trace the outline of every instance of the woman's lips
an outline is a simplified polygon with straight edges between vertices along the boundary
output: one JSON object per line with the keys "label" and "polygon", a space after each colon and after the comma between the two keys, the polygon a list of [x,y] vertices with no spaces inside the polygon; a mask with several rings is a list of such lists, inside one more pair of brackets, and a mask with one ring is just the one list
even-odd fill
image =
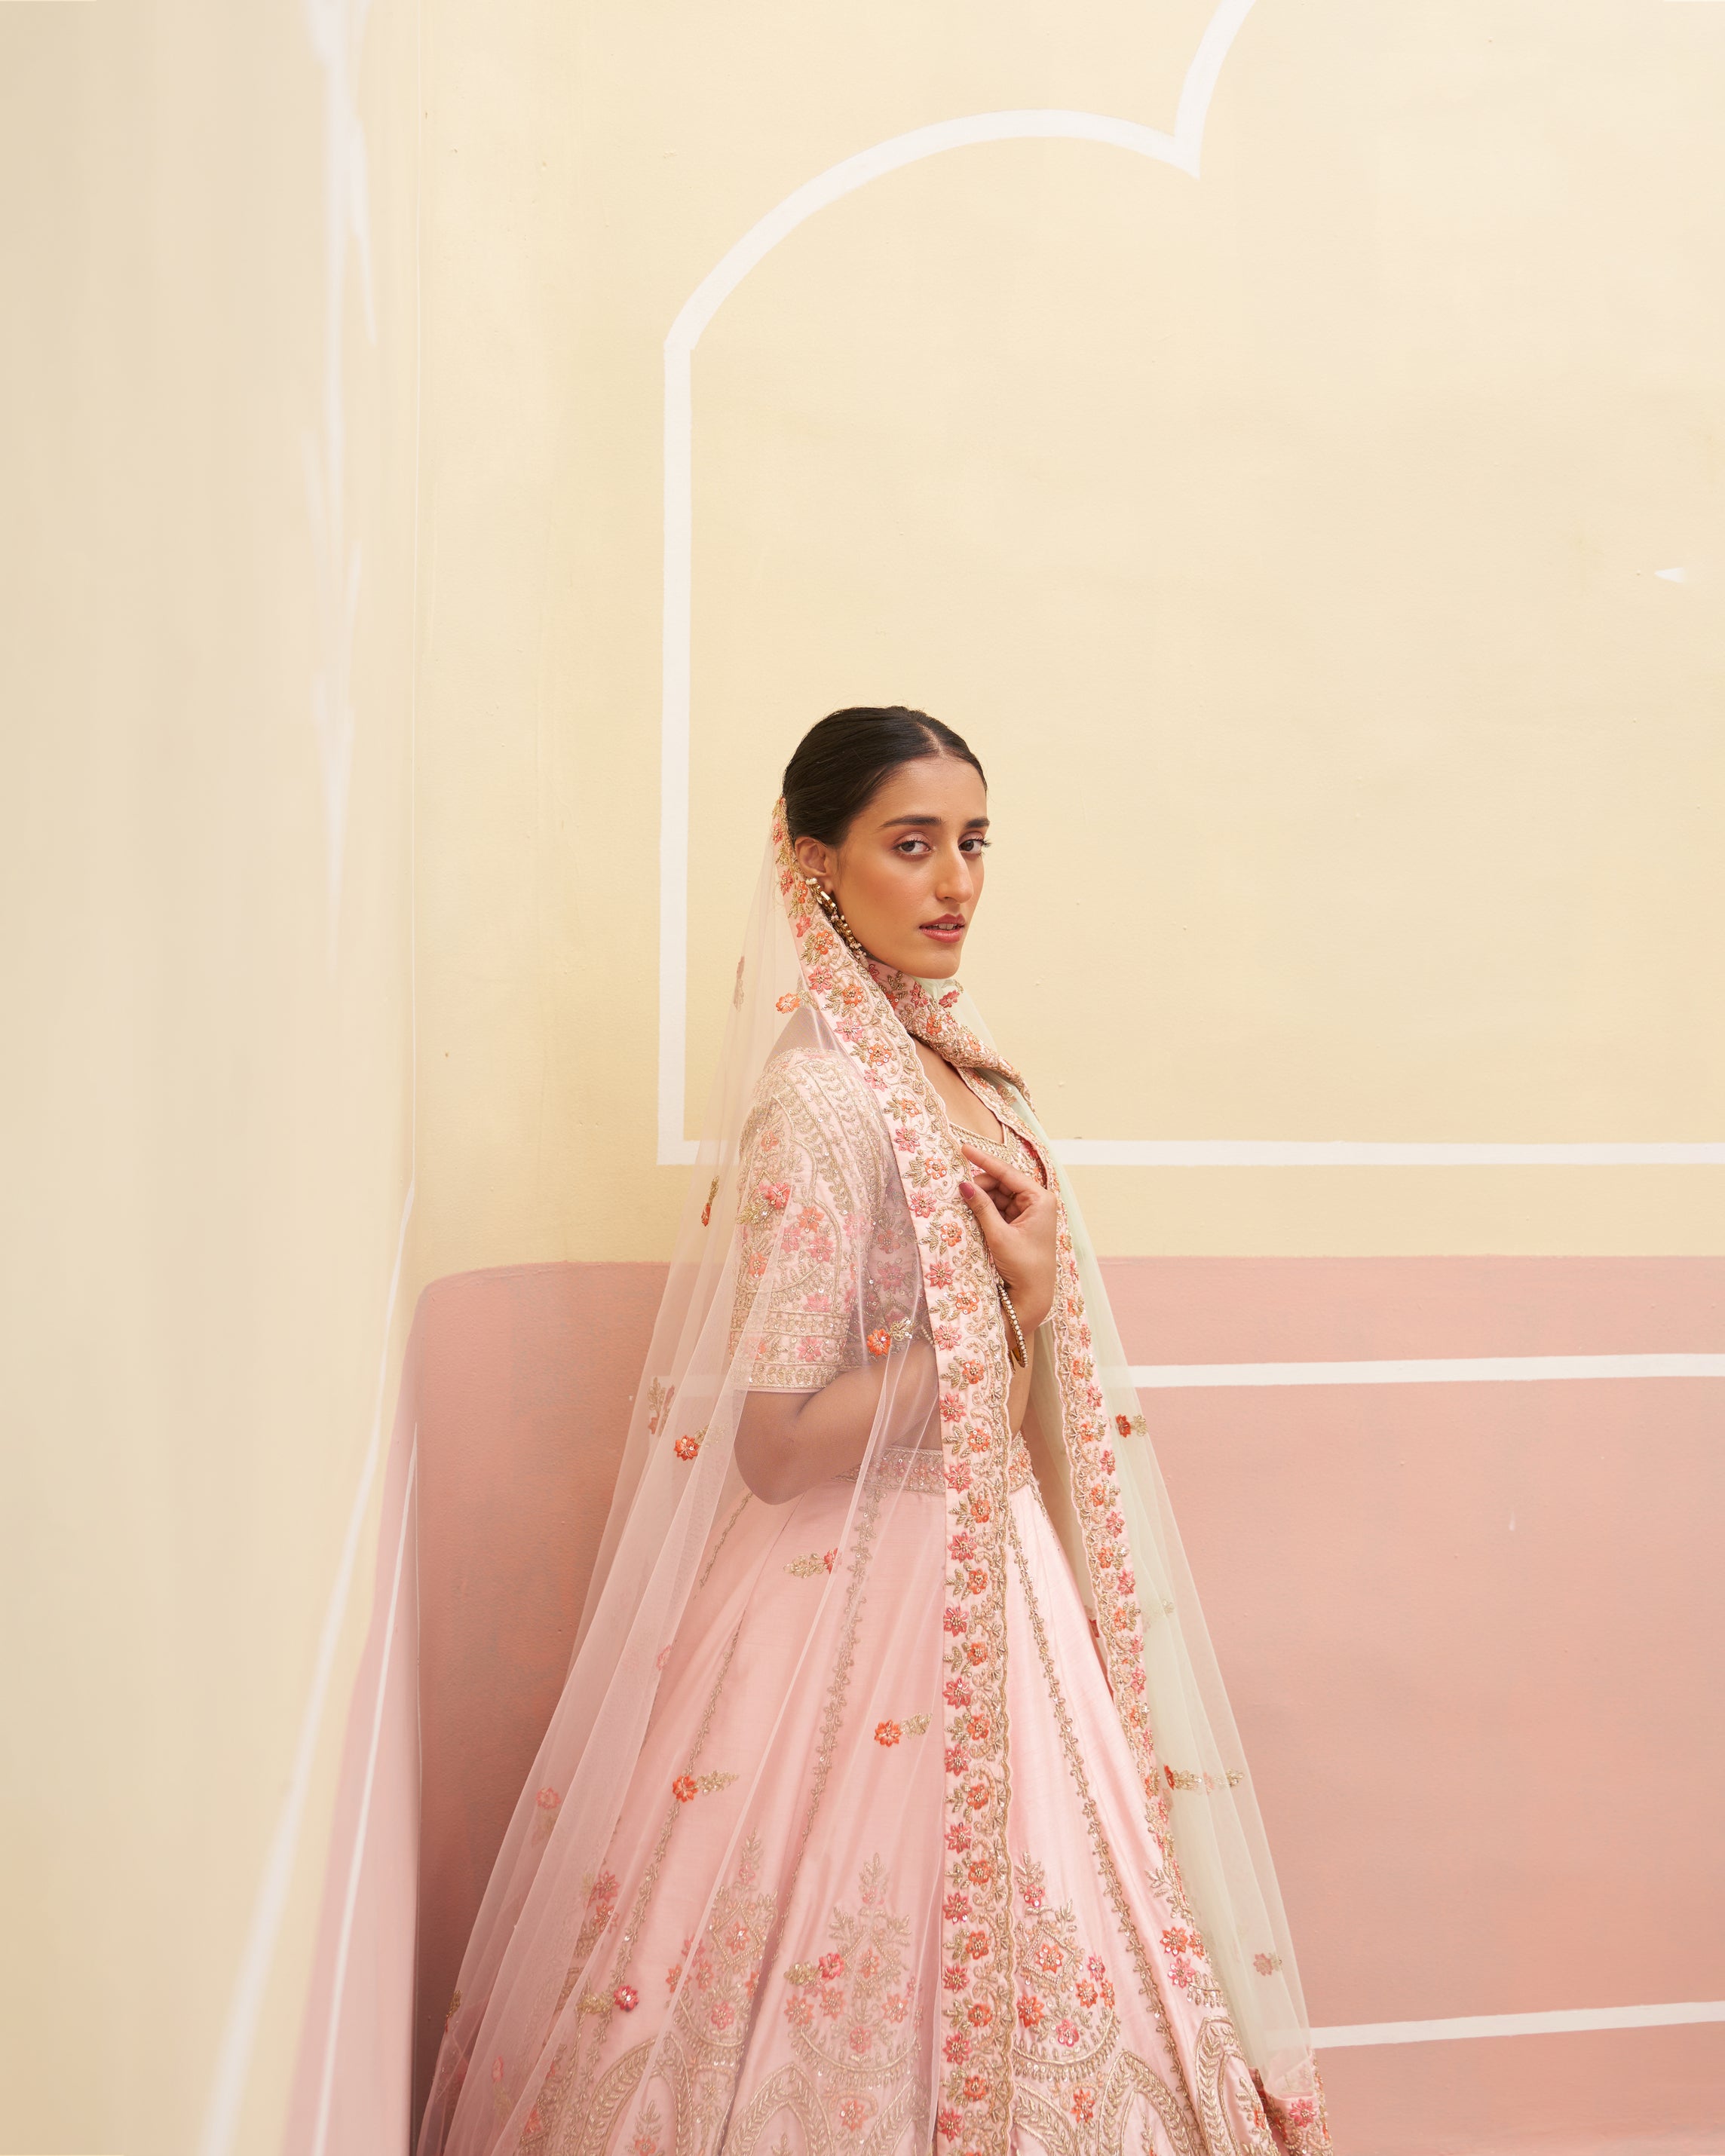
{"label": "woman's lips", "polygon": [[966,929],[963,919],[948,917],[920,924],[920,932],[942,943],[955,943],[961,940]]}

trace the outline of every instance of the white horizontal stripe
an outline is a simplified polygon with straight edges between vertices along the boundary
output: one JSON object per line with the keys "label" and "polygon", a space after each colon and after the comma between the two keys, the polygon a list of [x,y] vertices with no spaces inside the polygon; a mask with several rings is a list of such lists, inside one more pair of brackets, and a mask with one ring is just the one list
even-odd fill
{"label": "white horizontal stripe", "polygon": [[1725,1353],[1630,1353],[1594,1356],[1545,1356],[1330,1362],[1312,1361],[1132,1366],[1129,1381],[1139,1390],[1217,1388],[1508,1382],[1615,1378],[1725,1378]]}
{"label": "white horizontal stripe", "polygon": [[1661,2026],[1725,2021],[1725,2000],[1494,2015],[1314,2028],[1310,2031],[1314,2046],[1321,2049]]}
{"label": "white horizontal stripe", "polygon": [[1065,1165],[1160,1167],[1509,1166],[1725,1165],[1725,1142],[1587,1142],[1543,1143],[1330,1141],[1090,1139],[1053,1140],[1056,1157]]}

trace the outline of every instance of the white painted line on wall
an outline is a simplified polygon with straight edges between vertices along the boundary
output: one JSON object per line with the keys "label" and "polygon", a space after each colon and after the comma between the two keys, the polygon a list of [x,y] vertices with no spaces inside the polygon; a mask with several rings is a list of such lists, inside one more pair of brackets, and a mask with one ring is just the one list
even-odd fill
{"label": "white painted line on wall", "polygon": [[410,1182],[401,1216],[395,1260],[388,1290],[371,1432],[349,1515],[318,1642],[310,1692],[305,1707],[285,1793],[268,1849],[239,1960],[198,2145],[201,2156],[230,2156],[268,1980],[287,1902],[329,1687],[345,1620],[369,1496],[379,1459],[391,1338],[415,1186]]}
{"label": "white painted line on wall", "polygon": [[1725,1353],[1630,1353],[1614,1355],[1431,1358],[1132,1366],[1127,1374],[1137,1390],[1593,1380],[1725,1377]]}
{"label": "white painted line on wall", "polygon": [[1312,2028],[1311,2034],[1314,2046],[1320,2049],[1447,2041],[1725,2022],[1725,2000],[1596,2009],[1568,2010]]}
{"label": "white painted line on wall", "polygon": [[402,1513],[377,1686],[362,1796],[357,1821],[333,1973],[325,2055],[311,2156],[324,2156],[328,2134],[341,2015],[389,1678],[417,1468],[417,1429],[416,1425],[403,1496]]}
{"label": "white painted line on wall", "polygon": [[1197,177],[1209,105],[1226,54],[1254,0],[1221,0],[1209,19],[1183,78],[1173,134],[1109,116],[1066,109],[1025,109],[972,115],[936,122],[880,142],[841,161],[793,190],[733,244],[685,301],[665,340],[665,367],[659,1078],[657,1159],[661,1166],[692,1163],[697,1147],[685,1136],[692,553],[692,353],[702,331],[748,272],[800,224],[827,206],[890,172],[952,150],[1011,140],[1057,139],[1091,141],[1153,159]]}
{"label": "white painted line on wall", "polygon": [[1725,1165],[1725,1142],[1495,1142],[1230,1140],[1055,1139],[1055,1154],[1065,1165],[1166,1167],[1508,1166]]}

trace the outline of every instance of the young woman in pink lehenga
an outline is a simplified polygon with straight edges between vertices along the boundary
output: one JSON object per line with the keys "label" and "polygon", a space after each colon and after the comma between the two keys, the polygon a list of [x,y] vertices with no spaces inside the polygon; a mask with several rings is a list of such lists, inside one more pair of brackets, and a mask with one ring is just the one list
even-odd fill
{"label": "young woman in pink lehenga", "polygon": [[982,893],[988,816],[982,767],[959,737],[920,712],[839,711],[811,729],[788,768],[735,990],[721,1070],[603,1547],[564,1690],[498,1858],[450,2008],[418,2156],[918,2156],[1132,2151],[1168,2156],[1317,2156],[1332,2145],[1279,1897],[1234,1726],[1091,1250],[1024,1086],[952,979]]}

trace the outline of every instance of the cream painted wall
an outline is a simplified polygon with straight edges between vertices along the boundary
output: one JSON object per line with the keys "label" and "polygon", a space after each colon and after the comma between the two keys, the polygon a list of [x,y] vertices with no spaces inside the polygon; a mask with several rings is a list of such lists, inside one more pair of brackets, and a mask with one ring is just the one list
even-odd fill
{"label": "cream painted wall", "polygon": [[[1199,177],[1093,141],[1007,141],[938,155],[820,210],[749,273],[695,349],[688,1101],[698,1117],[766,812],[785,753],[821,711],[863,698],[921,701],[966,730],[991,770],[999,845],[966,978],[1066,1137],[1717,1143],[1725,1042],[1710,927],[1720,912],[1721,418],[1725,418],[1724,9],[1640,0],[1402,9],[1257,0],[1219,70]],[[1019,5],[920,8],[435,11],[425,460],[436,587],[424,683],[422,1116],[440,1173],[426,1194],[426,1271],[507,1260],[661,1255],[683,1178],[655,1162],[664,338],[697,283],[776,203],[839,160],[911,128],[979,111],[1061,105],[1169,129],[1209,8]],[[1082,1169],[1098,1239],[1115,1252],[1697,1251],[1721,1247],[1718,1167]]]}
{"label": "cream painted wall", "polygon": [[[247,10],[157,3],[0,9],[0,153],[11,321],[0,363],[6,463],[4,729],[8,949],[5,1611],[12,1641],[0,2126],[12,2147],[275,2152],[304,1992],[341,1715],[368,1606],[377,1416],[393,1401],[404,1317],[425,1281],[495,1262],[662,1255],[684,1171],[655,1165],[664,338],[695,285],[761,217],[834,162],[905,130],[981,110],[1060,105],[1169,129],[1209,5],[677,8],[388,1]],[[969,731],[993,769],[1001,843],[970,980],[1067,1136],[1719,1140],[1718,793],[1722,8],[1633,0],[1398,10],[1256,0],[1217,80],[1199,177],[1089,142],[998,143],[924,162],[821,212],[745,280],[696,352],[689,1096],[698,1103],[776,769],[811,717],[859,696],[922,700]],[[1718,1169],[1148,1170],[1080,1171],[1098,1238],[1112,1252],[1717,1250]],[[354,727],[345,816],[331,813],[342,731],[313,716],[347,650]],[[340,550],[307,511],[306,448],[341,502]],[[327,572],[359,553],[351,646]],[[364,209],[331,156],[363,142]]]}
{"label": "cream painted wall", "polygon": [[[0,1878],[0,2148],[163,2156],[275,2148],[309,1955],[343,1699],[366,1618],[372,1502],[353,1519],[377,1410],[393,1389],[410,1296],[387,1319],[412,1172],[409,839],[414,466],[414,11],[379,0],[354,54],[361,147],[297,5],[241,10],[184,0],[149,8],[22,6],[0,8],[0,199],[8,322],[0,352],[4,634],[0,639],[6,1003],[3,1553],[0,1590],[8,1650]],[[352,138],[365,159],[375,336],[368,333],[357,228],[328,218],[331,144]],[[314,723],[315,685],[347,669],[352,757]],[[296,1789],[278,1911],[259,1903],[269,1851]],[[329,1713],[296,1757],[330,1613]],[[308,456],[339,506],[339,539],[308,510]],[[351,1518],[361,1559],[354,1596],[333,1596]],[[225,2061],[238,2104],[209,2108]],[[339,598],[357,573],[349,641]],[[327,805],[347,767],[345,822]]]}

